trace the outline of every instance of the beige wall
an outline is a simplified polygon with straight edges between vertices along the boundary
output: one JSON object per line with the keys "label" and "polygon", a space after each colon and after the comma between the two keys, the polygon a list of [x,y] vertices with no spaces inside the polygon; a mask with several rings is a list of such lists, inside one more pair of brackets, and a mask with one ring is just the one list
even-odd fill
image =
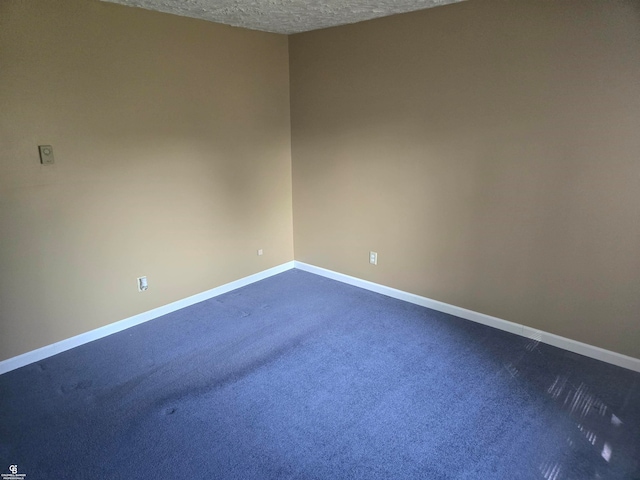
{"label": "beige wall", "polygon": [[[474,1],[290,37],[295,259],[638,357],[640,351],[640,5],[637,1]],[[368,250],[379,252],[379,266],[368,265]]]}
{"label": "beige wall", "polygon": [[[288,59],[287,38],[89,0],[3,0],[0,4],[0,361],[291,260],[294,238],[297,259],[631,355],[640,358],[640,254],[640,81],[640,4],[633,1],[514,2],[480,0],[290,37]],[[289,63],[291,68],[295,238],[292,232]],[[53,144],[57,164],[41,167],[37,153],[37,144]],[[134,280],[148,275],[151,290],[138,294]],[[368,265],[368,250],[379,251],[379,266]]]}
{"label": "beige wall", "polygon": [[[1,0],[0,5],[0,360],[5,359],[214,287],[293,259],[292,241],[288,53],[287,38],[89,0]],[[40,166],[37,145],[53,144],[56,162],[54,166]],[[136,277],[148,275],[150,290],[138,294]],[[256,256],[257,248],[264,248],[264,257]]]}

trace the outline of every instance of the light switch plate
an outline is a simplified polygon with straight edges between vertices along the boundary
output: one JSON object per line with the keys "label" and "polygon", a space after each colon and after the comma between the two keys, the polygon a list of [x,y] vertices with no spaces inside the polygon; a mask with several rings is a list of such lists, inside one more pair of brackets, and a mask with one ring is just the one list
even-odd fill
{"label": "light switch plate", "polygon": [[41,164],[46,165],[54,164],[54,160],[53,149],[51,145],[39,145],[39,149]]}

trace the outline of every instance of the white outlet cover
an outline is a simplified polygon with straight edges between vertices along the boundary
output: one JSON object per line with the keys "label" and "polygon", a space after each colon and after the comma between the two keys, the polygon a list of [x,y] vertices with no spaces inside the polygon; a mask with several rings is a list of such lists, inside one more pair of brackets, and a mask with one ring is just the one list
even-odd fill
{"label": "white outlet cover", "polygon": [[138,277],[137,281],[138,291],[141,292],[148,290],[148,285],[147,278],[148,277],[144,276],[142,277]]}

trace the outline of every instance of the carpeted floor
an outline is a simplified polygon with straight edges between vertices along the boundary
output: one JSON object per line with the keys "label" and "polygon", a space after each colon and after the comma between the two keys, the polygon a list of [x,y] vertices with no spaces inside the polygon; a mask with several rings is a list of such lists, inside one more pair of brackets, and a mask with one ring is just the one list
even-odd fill
{"label": "carpeted floor", "polygon": [[543,479],[640,479],[640,374],[622,369],[510,334],[293,269],[279,275],[0,376],[0,474],[15,463],[27,479]]}

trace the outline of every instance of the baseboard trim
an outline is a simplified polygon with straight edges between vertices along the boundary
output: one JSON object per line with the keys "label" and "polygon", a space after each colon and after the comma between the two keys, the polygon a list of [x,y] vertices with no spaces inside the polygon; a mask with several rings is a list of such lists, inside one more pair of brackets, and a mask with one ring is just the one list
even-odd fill
{"label": "baseboard trim", "polygon": [[167,314],[228,292],[294,268],[294,262],[291,261],[203,292],[142,313],[61,341],[5,360],[0,362],[0,375],[84,344],[124,330]]}
{"label": "baseboard trim", "polygon": [[319,267],[301,262],[295,260],[294,264],[295,268],[388,296],[462,318],[538,341],[582,355],[635,371],[640,373],[640,359],[635,358],[553,334],[495,317],[420,296]]}
{"label": "baseboard trim", "polygon": [[640,373],[640,359],[635,358],[512,322],[403,291],[298,261],[292,261],[237,280],[186,298],[58,342],[5,360],[0,362],[0,375],[84,344],[124,330],[167,314],[289,270],[295,268],[391,297],[512,333],[592,358],[635,371]]}

